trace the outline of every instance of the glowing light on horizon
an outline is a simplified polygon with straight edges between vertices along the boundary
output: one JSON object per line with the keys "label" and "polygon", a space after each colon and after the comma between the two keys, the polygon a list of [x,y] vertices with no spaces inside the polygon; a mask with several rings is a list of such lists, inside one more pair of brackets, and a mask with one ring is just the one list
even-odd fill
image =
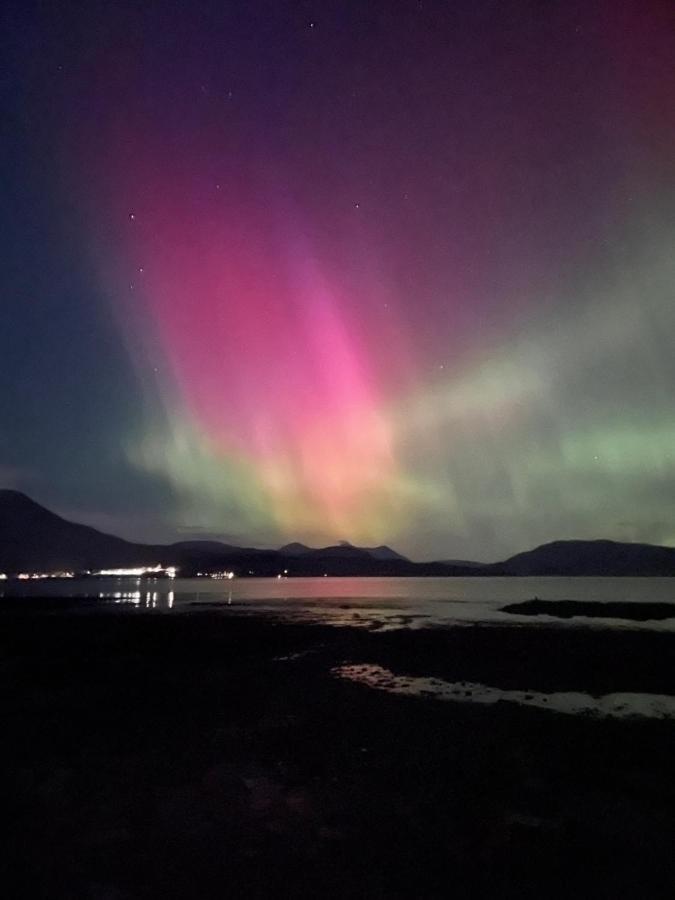
{"label": "glowing light on horizon", "polygon": [[177,573],[177,568],[172,566],[165,567],[159,564],[153,566],[127,567],[111,568],[98,570],[88,573],[95,576],[114,577],[138,577],[164,575],[170,578],[175,578]]}
{"label": "glowing light on horizon", "polygon": [[[19,580],[38,580],[61,579],[71,579],[75,577],[75,573],[68,571],[57,571],[55,572],[41,572],[25,573],[27,572],[18,573],[15,577]],[[8,579],[6,575],[0,575],[0,580]]]}

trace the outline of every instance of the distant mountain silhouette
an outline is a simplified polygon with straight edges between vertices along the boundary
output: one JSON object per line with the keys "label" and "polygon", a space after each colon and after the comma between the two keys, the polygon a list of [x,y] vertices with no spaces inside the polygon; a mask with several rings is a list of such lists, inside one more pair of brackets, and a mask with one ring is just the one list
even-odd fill
{"label": "distant mountain silhouette", "polygon": [[487,563],[465,560],[447,559],[438,561],[445,565],[466,567],[475,568],[481,568],[492,565]]}
{"label": "distant mountain silhouette", "polygon": [[626,543],[604,540],[582,541],[577,539],[548,543],[526,552],[520,553],[490,568],[511,575],[622,576],[626,575],[639,576],[675,576],[675,548],[634,543]]}
{"label": "distant mountain silhouette", "polygon": [[487,564],[465,561],[414,563],[387,546],[360,548],[345,542],[316,550],[296,542],[275,550],[239,547],[214,541],[187,541],[164,545],[134,543],[64,519],[17,491],[0,489],[0,572],[8,573],[67,570],[77,572],[107,568],[160,564],[177,566],[183,576],[227,569],[244,576],[296,575],[415,576],[598,575],[675,576],[675,548],[608,541],[557,541],[511,557],[501,563]]}
{"label": "distant mountain silhouette", "polygon": [[341,542],[340,544],[327,546],[322,548],[311,550],[303,556],[309,556],[313,558],[320,558],[359,559],[376,559],[369,549],[357,547],[346,542]]}
{"label": "distant mountain silhouette", "polygon": [[283,546],[279,551],[282,555],[298,557],[311,554],[317,557],[361,558],[367,556],[377,560],[401,560],[411,562],[406,557],[386,545],[369,548],[357,547],[346,541],[342,541],[337,545],[332,545],[327,547],[315,549],[301,543],[293,542]]}
{"label": "distant mountain silhouette", "polygon": [[0,489],[0,572],[72,571],[77,572],[107,568],[161,564],[178,566],[183,575],[227,569],[243,575],[371,575],[446,574],[446,568],[437,564],[414,564],[387,547],[359,548],[346,543],[316,550],[297,543],[288,545],[279,551],[235,546],[214,541],[186,541],[163,545],[133,543],[90,527],[66,520],[17,491]]}
{"label": "distant mountain silhouette", "polygon": [[292,542],[283,546],[279,550],[280,553],[287,556],[301,556],[313,552],[313,549],[299,542]]}
{"label": "distant mountain silhouette", "polygon": [[382,545],[372,548],[365,548],[373,558],[381,560],[394,559],[409,561],[409,559],[386,545]]}
{"label": "distant mountain silhouette", "polygon": [[64,569],[83,570],[94,567],[142,565],[148,561],[148,548],[98,531],[88,526],[69,522],[36,503],[22,493],[11,490],[0,490],[0,571],[11,572],[44,570],[49,571]]}

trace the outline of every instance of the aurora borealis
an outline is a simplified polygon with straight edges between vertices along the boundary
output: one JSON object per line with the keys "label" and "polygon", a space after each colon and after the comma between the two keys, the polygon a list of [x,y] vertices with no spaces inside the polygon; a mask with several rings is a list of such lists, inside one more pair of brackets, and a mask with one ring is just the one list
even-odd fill
{"label": "aurora borealis", "polygon": [[2,481],[74,518],[142,540],[209,537],[268,546],[290,541],[388,543],[416,558],[497,559],[550,539],[602,537],[675,544],[675,32],[675,8],[668,2],[324,3],[87,4],[87,9],[9,3],[3,25],[10,38],[8,74],[1,87],[9,133],[2,150],[7,201],[2,208]]}

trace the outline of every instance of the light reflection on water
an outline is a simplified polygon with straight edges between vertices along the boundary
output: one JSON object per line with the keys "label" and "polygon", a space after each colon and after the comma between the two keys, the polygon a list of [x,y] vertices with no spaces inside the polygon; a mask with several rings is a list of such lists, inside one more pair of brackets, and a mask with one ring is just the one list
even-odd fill
{"label": "light reflection on water", "polygon": [[341,679],[358,683],[374,689],[403,695],[432,697],[437,700],[486,705],[491,705],[502,702],[537,708],[570,715],[590,715],[600,717],[623,718],[641,717],[663,719],[675,719],[675,697],[659,694],[629,692],[613,693],[595,697],[583,692],[560,692],[544,693],[526,690],[507,690],[470,682],[448,682],[438,678],[397,675],[382,666],[372,664],[341,665],[332,670],[332,674]]}
{"label": "light reflection on water", "polygon": [[170,591],[165,595],[157,591],[146,591],[136,590],[134,591],[118,591],[110,592],[98,591],[97,598],[102,601],[107,602],[111,601],[115,604],[129,604],[138,607],[142,607],[146,609],[156,609],[164,606],[168,609],[173,608],[174,600],[174,592]]}
{"label": "light reflection on water", "polygon": [[180,579],[94,578],[52,582],[4,584],[0,596],[53,597],[91,597],[129,609],[181,612],[216,609],[232,614],[253,613],[273,613],[295,621],[317,621],[331,624],[381,628],[422,627],[433,625],[485,623],[555,624],[560,627],[616,627],[644,630],[675,631],[675,620],[636,622],[610,619],[577,617],[565,621],[549,616],[522,616],[500,612],[505,604],[532,599],[555,600],[675,602],[675,578],[330,578],[315,578],[250,578],[225,582],[208,579]]}

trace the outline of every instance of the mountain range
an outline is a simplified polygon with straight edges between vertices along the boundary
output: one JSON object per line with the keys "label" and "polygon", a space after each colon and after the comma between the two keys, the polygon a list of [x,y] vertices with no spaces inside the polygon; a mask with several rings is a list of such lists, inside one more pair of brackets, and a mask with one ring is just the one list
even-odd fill
{"label": "mountain range", "polygon": [[387,546],[357,547],[346,542],[317,549],[295,542],[274,550],[235,546],[214,541],[187,541],[164,545],[135,543],[62,518],[18,491],[0,489],[0,572],[10,575],[21,572],[84,571],[119,567],[161,565],[178,567],[180,574],[186,576],[229,569],[239,575],[272,576],[282,574],[301,576],[332,575],[372,576],[576,576],[675,576],[675,548],[604,540],[585,541],[573,540],[548,543],[500,562],[483,563],[461,560],[414,562]]}

